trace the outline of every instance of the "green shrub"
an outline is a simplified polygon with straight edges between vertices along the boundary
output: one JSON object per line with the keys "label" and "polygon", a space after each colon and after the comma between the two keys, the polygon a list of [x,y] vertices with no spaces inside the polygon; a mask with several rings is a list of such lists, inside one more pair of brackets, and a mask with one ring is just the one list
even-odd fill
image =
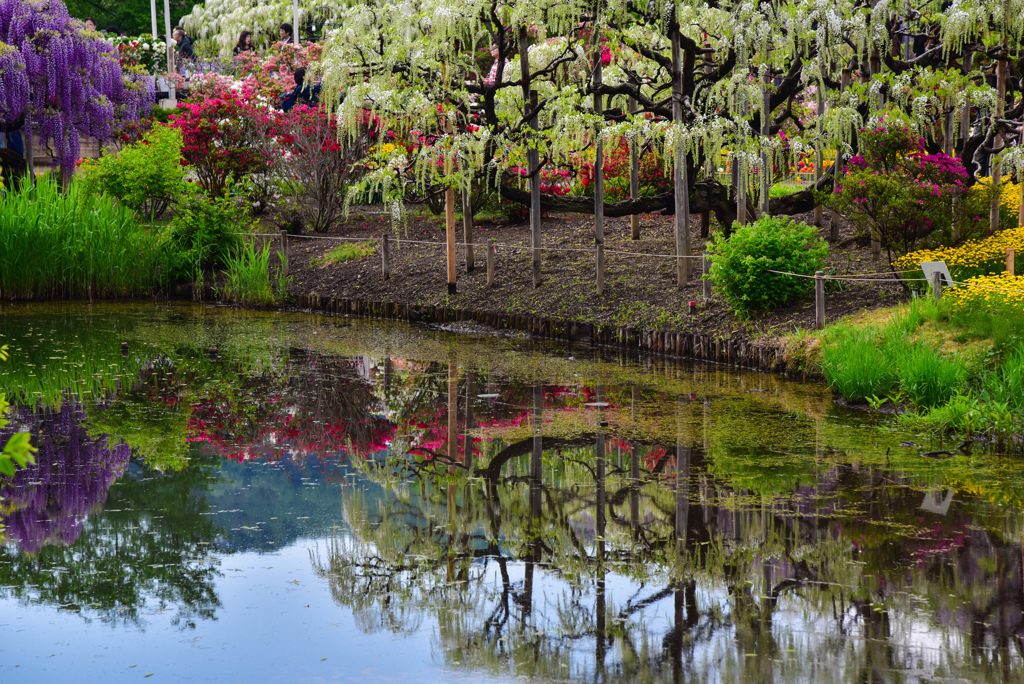
{"label": "green shrub", "polygon": [[809,275],[822,268],[827,254],[827,244],[817,236],[816,228],[795,222],[786,217],[766,217],[746,226],[735,225],[731,237],[727,238],[718,233],[708,247],[711,258],[710,278],[729,306],[739,315],[744,316],[784,304],[813,289],[813,280],[769,272],[778,271]]}
{"label": "green shrub", "polygon": [[223,267],[239,245],[238,237],[234,233],[247,231],[250,226],[246,208],[229,197],[209,198],[195,189],[188,193],[180,204],[171,229],[170,242],[176,267],[173,274],[176,278],[190,278],[201,282],[202,271]]}
{"label": "green shrub", "polygon": [[45,176],[39,178],[36,188],[27,182],[0,199],[0,295],[4,298],[23,298],[126,297],[151,294],[166,266],[166,253],[157,234],[139,225],[131,211],[109,197],[89,194],[75,180],[65,193],[59,182]]}
{"label": "green shrub", "polygon": [[836,331],[834,339],[822,349],[822,369],[829,386],[852,402],[860,402],[872,397],[885,397],[890,394],[897,380],[897,374],[872,331],[845,328]]}
{"label": "green shrub", "polygon": [[140,142],[127,146],[117,154],[106,154],[97,160],[84,163],[80,169],[79,181],[87,193],[106,193],[132,209],[136,214],[154,219],[161,217],[169,206],[183,195],[185,188],[184,169],[181,164],[182,136],[178,130],[164,126],[156,126],[147,133]]}
{"label": "green shrub", "polygon": [[248,305],[268,306],[276,302],[279,296],[283,297],[285,284],[279,274],[277,284],[271,282],[270,263],[271,246],[269,242],[261,249],[257,249],[252,241],[248,241],[228,256],[226,263],[224,293],[225,298]]}

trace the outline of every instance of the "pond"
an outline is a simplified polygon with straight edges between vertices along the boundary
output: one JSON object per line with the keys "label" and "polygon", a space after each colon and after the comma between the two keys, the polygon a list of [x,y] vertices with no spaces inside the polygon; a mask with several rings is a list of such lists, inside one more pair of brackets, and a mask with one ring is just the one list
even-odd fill
{"label": "pond", "polygon": [[0,385],[15,397],[10,430],[29,430],[38,464],[0,482],[3,545],[0,549],[0,678],[4,681],[510,681],[682,681],[721,682],[1008,681],[1022,673],[1024,469],[1019,461],[980,453],[943,459],[921,455],[937,447],[834,404],[826,387],[769,375],[601,349],[454,333],[402,324],[300,314],[246,312],[197,304],[2,305],[0,343],[10,345],[11,360],[0,367]]}

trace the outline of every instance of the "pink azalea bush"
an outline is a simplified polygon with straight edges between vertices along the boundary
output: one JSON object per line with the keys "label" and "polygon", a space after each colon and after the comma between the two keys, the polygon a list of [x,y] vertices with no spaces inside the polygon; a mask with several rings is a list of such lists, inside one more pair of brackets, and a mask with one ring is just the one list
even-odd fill
{"label": "pink azalea bush", "polygon": [[851,158],[843,168],[837,185],[831,193],[821,193],[824,203],[850,219],[862,235],[876,237],[887,251],[891,259],[915,249],[920,243],[957,244],[975,236],[982,226],[973,218],[983,212],[978,194],[967,192],[968,175],[960,159],[940,153],[929,154],[924,147],[924,140],[901,123],[892,123],[883,119],[859,131],[859,154]]}

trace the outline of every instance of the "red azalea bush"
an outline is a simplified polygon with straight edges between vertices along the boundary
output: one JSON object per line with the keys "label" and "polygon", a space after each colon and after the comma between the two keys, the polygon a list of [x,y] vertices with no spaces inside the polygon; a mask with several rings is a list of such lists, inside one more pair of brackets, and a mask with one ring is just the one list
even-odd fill
{"label": "red azalea bush", "polygon": [[979,205],[985,199],[966,191],[968,175],[960,160],[941,153],[928,155],[923,140],[901,123],[887,122],[884,118],[859,131],[859,154],[849,160],[833,193],[821,193],[821,200],[848,218],[863,234],[877,237],[891,258],[912,251],[922,239],[945,245],[957,244],[975,236],[980,229],[980,222],[972,220],[974,216],[985,213]]}
{"label": "red azalea bush", "polygon": [[296,210],[307,227],[316,232],[325,232],[343,212],[347,190],[356,173],[358,162],[363,156],[363,145],[358,141],[348,141],[338,135],[337,120],[321,109],[300,105],[279,116],[276,132],[283,151],[282,160],[288,176],[294,180]]}
{"label": "red azalea bush", "polygon": [[[614,145],[605,149],[605,156],[603,165],[605,202],[617,202],[630,199],[630,177],[631,157],[628,142],[621,137]],[[662,156],[653,151],[648,151],[639,156],[639,197],[650,196],[666,192],[671,188],[671,179],[666,177]],[[579,168],[579,179],[585,194],[593,195],[593,163],[580,163]]]}
{"label": "red azalea bush", "polygon": [[170,125],[181,131],[184,143],[182,150],[183,161],[194,169],[199,185],[211,197],[222,197],[232,181],[239,181],[263,170],[273,161],[267,144],[272,142],[277,114],[272,110],[255,105],[230,93],[225,96],[196,103],[183,103],[170,118]]}

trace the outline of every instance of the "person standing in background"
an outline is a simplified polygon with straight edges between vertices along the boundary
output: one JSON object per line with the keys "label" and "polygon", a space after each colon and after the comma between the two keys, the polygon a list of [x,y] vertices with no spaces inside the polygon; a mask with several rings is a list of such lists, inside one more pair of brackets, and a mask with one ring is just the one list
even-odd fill
{"label": "person standing in background", "polygon": [[193,46],[184,29],[179,26],[174,29],[172,36],[177,45],[177,51],[180,60],[194,60],[196,56]]}
{"label": "person standing in background", "polygon": [[280,42],[287,44],[294,43],[293,28],[290,23],[282,23],[279,29],[280,38]]}
{"label": "person standing in background", "polygon": [[247,30],[243,30],[236,45],[233,49],[233,56],[237,57],[240,54],[244,52],[255,51],[255,49],[252,43],[252,33]]}

